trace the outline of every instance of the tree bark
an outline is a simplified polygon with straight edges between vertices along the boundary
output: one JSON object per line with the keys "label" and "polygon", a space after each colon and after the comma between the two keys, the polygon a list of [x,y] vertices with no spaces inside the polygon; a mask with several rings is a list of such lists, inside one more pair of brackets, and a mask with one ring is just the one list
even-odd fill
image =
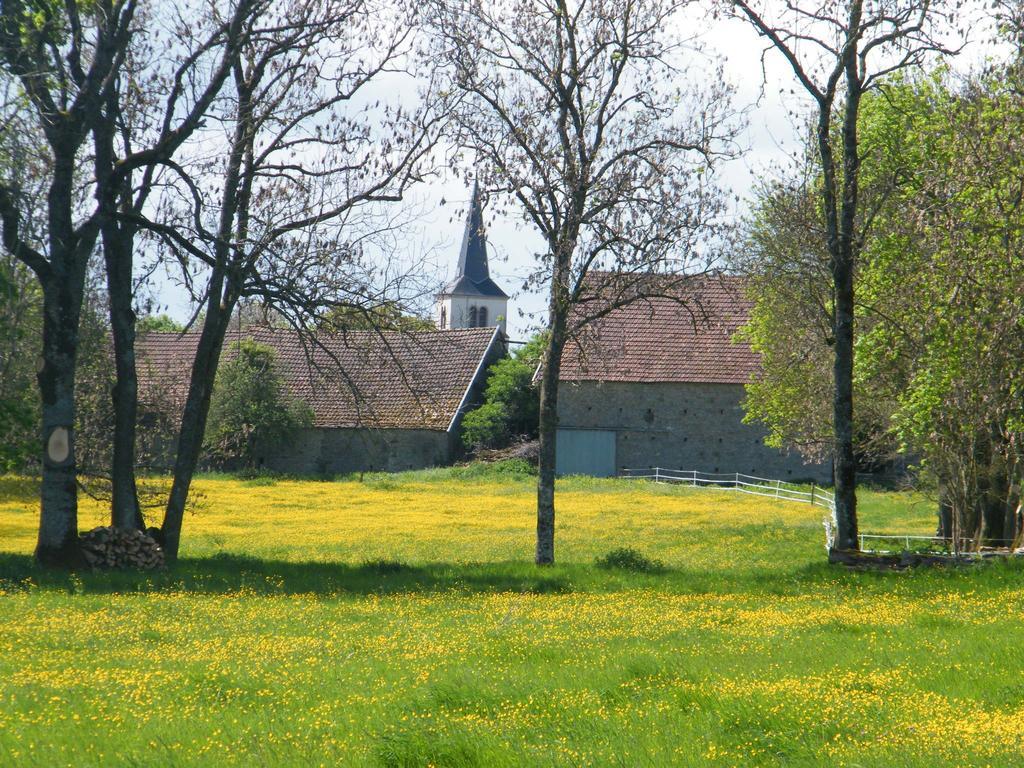
{"label": "tree bark", "polygon": [[95,238],[87,233],[76,234],[71,218],[72,202],[71,196],[75,152],[73,147],[67,153],[55,146],[54,174],[47,200],[50,249],[50,271],[47,279],[43,280],[43,338],[41,364],[37,375],[42,403],[42,467],[40,523],[35,556],[41,565],[70,567],[79,564],[77,506],[77,469],[74,434],[75,412],[74,388],[77,360],[79,324],[88,256]]}
{"label": "tree bark", "polygon": [[225,337],[235,301],[222,306],[211,300],[207,306],[207,316],[201,332],[191,372],[189,389],[180,425],[172,485],[160,533],[166,561],[173,562],[178,556],[183,518],[190,488],[199,461],[209,411],[214,382]]}
{"label": "tree bark", "polygon": [[127,239],[115,223],[104,227],[103,235],[116,379],[112,392],[114,419],[114,429],[111,473],[112,483],[111,523],[114,528],[144,530],[144,522],[139,505],[135,470],[136,454],[136,430],[138,407],[138,384],[135,351],[136,318],[132,305],[132,264],[131,241]]}
{"label": "tree bark", "polygon": [[954,510],[947,484],[940,478],[938,485],[938,507],[936,536],[944,540],[948,541],[952,540],[954,528],[953,523],[953,518]]}
{"label": "tree bark", "polygon": [[983,522],[983,535],[986,543],[998,547],[1010,546],[1018,533],[1016,523],[1016,507],[1011,478],[1002,459],[989,440],[986,446],[983,466],[987,469],[978,480],[977,494]]}
{"label": "tree bark", "polygon": [[835,383],[833,409],[835,444],[834,476],[837,530],[836,547],[843,549],[856,549],[858,545],[858,527],[856,503],[856,462],[853,437],[853,372],[854,350],[853,309],[854,300],[852,264],[840,263],[833,272],[835,281],[834,376]]}
{"label": "tree bark", "polygon": [[838,549],[857,549],[858,543],[855,487],[856,479],[856,466],[853,448],[853,315],[854,305],[852,239],[852,222],[848,220],[849,206],[844,194],[841,224],[834,154],[832,150],[831,114],[823,110],[818,127],[818,141],[823,171],[823,190],[824,212],[833,286],[833,453],[833,480],[835,492],[836,532],[834,547]]}
{"label": "tree bark", "polygon": [[116,93],[107,98],[106,112],[93,130],[101,232],[105,264],[116,379],[111,393],[114,417],[112,444],[111,478],[112,482],[111,525],[116,528],[144,530],[145,526],[139,503],[135,471],[138,400],[138,384],[135,352],[136,318],[133,308],[133,247],[136,227],[129,223],[120,224],[117,217],[118,199],[125,199],[130,205],[132,192],[129,175],[119,183],[114,180],[115,164],[114,142]]}
{"label": "tree bark", "polygon": [[77,473],[74,438],[74,387],[80,302],[62,285],[46,285],[44,289],[44,304],[42,366],[37,376],[42,398],[42,470],[40,522],[35,557],[40,564],[47,566],[74,566],[78,563],[77,528]]}
{"label": "tree bark", "polygon": [[[827,176],[826,183],[831,186],[831,204],[838,207],[838,213],[825,213],[836,222],[829,231],[829,245],[834,291],[834,385],[833,416],[835,445],[834,460],[834,477],[837,533],[835,546],[840,549],[858,549],[858,528],[856,496],[856,459],[854,448],[853,376],[854,372],[854,277],[856,257],[855,233],[858,203],[859,151],[857,131],[862,85],[858,71],[857,42],[861,25],[862,3],[856,0],[850,4],[848,31],[848,47],[844,69],[847,88],[841,131],[843,145],[841,199],[834,171]],[[819,145],[828,144],[828,152],[822,151],[822,163],[834,167],[830,133],[822,131],[819,123]],[[831,126],[826,118],[824,126]]]}
{"label": "tree bark", "polygon": [[539,416],[539,449],[537,499],[537,534],[535,562],[540,565],[553,564],[554,559],[556,446],[558,419],[558,391],[561,359],[566,339],[567,316],[566,287],[564,270],[559,270],[553,278],[550,306],[550,322],[549,335],[543,356]]}

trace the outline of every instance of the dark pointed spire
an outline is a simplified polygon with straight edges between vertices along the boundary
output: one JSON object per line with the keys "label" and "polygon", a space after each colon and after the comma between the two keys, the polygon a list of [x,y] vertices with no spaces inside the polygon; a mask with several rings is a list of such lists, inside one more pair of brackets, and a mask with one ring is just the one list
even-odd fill
{"label": "dark pointed spire", "polygon": [[475,282],[484,280],[489,278],[486,238],[483,228],[482,207],[479,191],[478,183],[474,181],[469,213],[466,223],[458,264],[458,277],[465,276]]}
{"label": "dark pointed spire", "polygon": [[490,279],[489,272],[486,239],[483,226],[482,207],[478,184],[474,182],[471,201],[458,262],[458,272],[454,281],[447,286],[444,292],[448,294],[477,295],[507,298],[506,294]]}

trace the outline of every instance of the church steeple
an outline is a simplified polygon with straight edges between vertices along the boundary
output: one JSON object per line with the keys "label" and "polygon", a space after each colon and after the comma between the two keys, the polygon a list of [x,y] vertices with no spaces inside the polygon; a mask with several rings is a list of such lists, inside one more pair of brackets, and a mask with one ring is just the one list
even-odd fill
{"label": "church steeple", "polygon": [[440,328],[481,327],[501,326],[503,330],[508,298],[507,294],[490,278],[489,271],[486,236],[483,224],[482,203],[478,185],[474,183],[471,200],[458,261],[457,274],[438,296],[438,324]]}
{"label": "church steeple", "polygon": [[456,277],[444,290],[444,294],[499,297],[507,300],[508,296],[490,279],[489,273],[486,237],[483,225],[482,206],[478,185],[474,183],[470,207],[465,227],[458,263],[458,271]]}

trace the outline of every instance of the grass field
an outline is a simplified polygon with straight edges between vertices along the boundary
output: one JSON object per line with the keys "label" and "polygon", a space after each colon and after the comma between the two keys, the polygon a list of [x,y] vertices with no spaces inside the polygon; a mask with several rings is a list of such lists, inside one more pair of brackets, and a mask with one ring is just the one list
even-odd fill
{"label": "grass field", "polygon": [[[151,575],[40,575],[30,566],[36,509],[34,481],[0,476],[0,765],[96,765],[662,766],[831,765],[868,766],[1019,765],[1024,733],[1024,570],[1007,563],[972,569],[891,574],[850,573],[824,564],[820,509],[718,491],[577,479],[560,484],[556,567],[532,567],[533,480],[472,470],[427,472],[346,482],[201,479],[205,507],[185,522],[183,561],[175,571]],[[930,530],[931,505],[910,496],[865,493],[864,526],[873,530]],[[595,558],[619,546],[632,546],[666,564],[662,572],[635,573],[597,568]],[[101,507],[83,503],[82,528],[104,523]]]}

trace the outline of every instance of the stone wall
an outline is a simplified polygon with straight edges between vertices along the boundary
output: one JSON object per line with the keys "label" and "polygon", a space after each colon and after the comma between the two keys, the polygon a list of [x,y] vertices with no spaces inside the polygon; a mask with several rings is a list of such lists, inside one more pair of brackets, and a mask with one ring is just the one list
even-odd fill
{"label": "stone wall", "polygon": [[615,430],[616,434],[616,465],[620,468],[658,467],[709,472],[741,473],[786,480],[810,480],[831,483],[831,467],[827,464],[806,464],[796,453],[788,454],[764,445],[765,429],[742,423],[744,390],[742,385],[720,384],[591,382],[573,383],[565,382],[559,388],[559,428]]}
{"label": "stone wall", "polygon": [[463,408],[456,413],[450,432],[424,429],[311,428],[302,430],[285,444],[268,447],[261,453],[261,465],[271,470],[292,474],[344,474],[367,471],[382,471],[393,472],[449,465],[464,453],[458,438],[463,415],[480,403],[486,380],[484,373],[490,365],[507,354],[504,338],[499,336],[499,341],[491,346],[478,371],[478,375],[469,388]]}
{"label": "stone wall", "polygon": [[366,471],[398,471],[448,465],[453,457],[453,443],[448,433],[430,430],[310,428],[302,430],[285,445],[268,447],[262,456],[263,466],[275,471],[296,474],[343,474]]}

